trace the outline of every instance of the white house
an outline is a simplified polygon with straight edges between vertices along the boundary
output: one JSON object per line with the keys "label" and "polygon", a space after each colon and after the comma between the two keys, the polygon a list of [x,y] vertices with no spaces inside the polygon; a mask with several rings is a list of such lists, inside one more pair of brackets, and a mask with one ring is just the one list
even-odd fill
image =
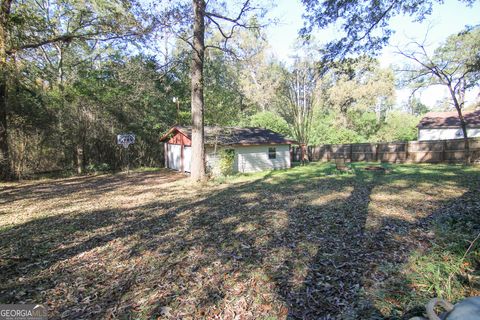
{"label": "white house", "polygon": [[[456,111],[454,112],[429,112],[423,117],[418,125],[418,141],[435,140],[442,140],[459,139],[463,138],[463,132],[460,125],[460,120]],[[463,114],[467,125],[467,135],[469,138],[480,137],[480,109],[470,112],[466,112]]]}
{"label": "white house", "polygon": [[[233,171],[245,173],[266,170],[291,168],[291,144],[296,143],[279,134],[268,129],[256,128],[216,127],[204,127],[205,141],[206,161],[207,169],[214,174],[219,173],[219,163],[221,150],[230,150],[234,155]],[[191,162],[191,127],[175,126],[168,131],[160,140],[165,143],[165,167],[184,172],[190,172]]]}

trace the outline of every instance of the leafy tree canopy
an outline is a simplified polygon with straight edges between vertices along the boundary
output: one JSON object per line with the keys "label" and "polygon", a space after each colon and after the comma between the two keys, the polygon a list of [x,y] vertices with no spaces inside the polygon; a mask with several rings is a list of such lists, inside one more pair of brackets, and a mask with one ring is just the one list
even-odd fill
{"label": "leafy tree canopy", "polygon": [[419,122],[420,117],[401,112],[396,111],[388,114],[384,125],[380,129],[374,136],[373,140],[381,142],[400,141],[411,141],[417,139],[418,131],[417,126]]}
{"label": "leafy tree canopy", "polygon": [[250,117],[249,125],[253,127],[257,127],[266,128],[271,130],[282,134],[286,136],[291,136],[291,130],[287,122],[282,117],[275,113],[268,111],[260,112],[255,114]]}
{"label": "leafy tree canopy", "polygon": [[[326,60],[333,60],[338,57],[342,58],[351,53],[363,53],[368,52],[373,54],[378,53],[383,46],[387,43],[393,32],[388,22],[393,17],[399,15],[410,15],[414,21],[421,21],[432,12],[433,3],[443,3],[443,0],[412,0],[398,1],[376,0],[358,1],[350,0],[346,1],[326,0],[301,0],[306,8],[306,25],[300,33],[308,39],[314,29],[318,28],[322,29],[334,25],[339,27],[344,32],[339,38],[332,41],[326,46],[324,52]],[[462,0],[470,6],[475,0]]]}

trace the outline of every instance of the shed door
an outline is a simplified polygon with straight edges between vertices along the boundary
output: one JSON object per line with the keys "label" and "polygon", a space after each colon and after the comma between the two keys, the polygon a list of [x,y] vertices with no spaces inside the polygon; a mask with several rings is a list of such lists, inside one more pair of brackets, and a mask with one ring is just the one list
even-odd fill
{"label": "shed door", "polygon": [[191,146],[184,146],[184,171],[186,172],[190,172],[191,168]]}
{"label": "shed door", "polygon": [[168,144],[167,146],[168,160],[168,167],[175,170],[180,170],[181,156],[181,145],[172,144]]}

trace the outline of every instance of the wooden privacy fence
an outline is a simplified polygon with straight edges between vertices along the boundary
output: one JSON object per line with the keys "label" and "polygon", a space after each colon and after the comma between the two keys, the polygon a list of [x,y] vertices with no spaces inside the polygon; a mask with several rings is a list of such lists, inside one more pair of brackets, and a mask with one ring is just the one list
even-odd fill
{"label": "wooden privacy fence", "polygon": [[[463,139],[457,139],[455,140],[421,141],[401,142],[344,144],[311,146],[308,147],[308,154],[310,161],[329,161],[337,158],[342,157],[353,162],[364,161],[399,162],[433,163],[448,162],[464,162],[464,143]],[[476,162],[480,162],[480,139],[472,137],[469,141],[472,161]],[[294,162],[300,160],[300,148],[295,148],[292,153]]]}

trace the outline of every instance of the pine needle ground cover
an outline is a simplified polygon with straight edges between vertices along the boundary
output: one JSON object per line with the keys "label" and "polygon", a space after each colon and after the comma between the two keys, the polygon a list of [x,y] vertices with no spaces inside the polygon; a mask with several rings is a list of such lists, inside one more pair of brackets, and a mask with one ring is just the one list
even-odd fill
{"label": "pine needle ground cover", "polygon": [[338,172],[332,163],[296,167],[288,170],[233,177],[199,186],[191,186],[183,176],[164,170],[122,174],[35,181],[0,185],[0,303],[41,303],[47,306],[52,318],[81,319],[101,318],[144,319],[399,319],[422,314],[422,306],[430,297],[441,296],[455,302],[463,297],[480,294],[479,269],[480,253],[478,241],[474,241],[480,230],[480,168],[451,165],[391,165],[384,171],[365,171],[365,167],[373,164],[354,164],[348,172]]}

